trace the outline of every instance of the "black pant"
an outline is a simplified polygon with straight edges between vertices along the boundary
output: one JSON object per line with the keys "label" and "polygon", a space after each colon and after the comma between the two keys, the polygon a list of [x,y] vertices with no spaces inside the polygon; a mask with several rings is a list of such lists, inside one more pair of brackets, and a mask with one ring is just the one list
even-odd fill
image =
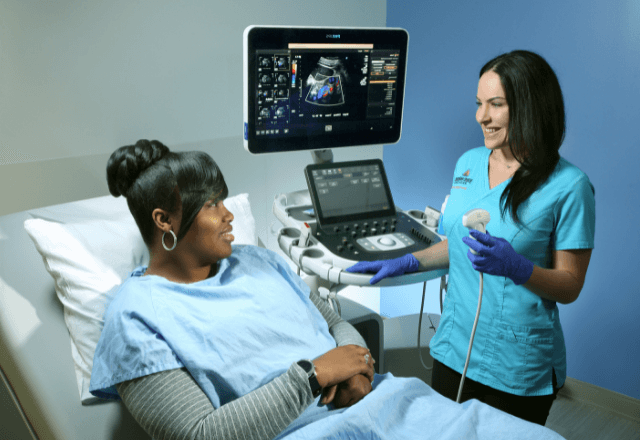
{"label": "black pant", "polygon": [[[545,425],[551,406],[557,395],[555,370],[553,372],[553,383],[554,393],[550,395],[538,396],[520,396],[500,391],[466,378],[464,384],[460,402],[464,402],[474,398],[491,406],[510,414],[533,423]],[[457,396],[461,378],[461,374],[434,359],[432,374],[432,388],[439,393],[455,401]]]}

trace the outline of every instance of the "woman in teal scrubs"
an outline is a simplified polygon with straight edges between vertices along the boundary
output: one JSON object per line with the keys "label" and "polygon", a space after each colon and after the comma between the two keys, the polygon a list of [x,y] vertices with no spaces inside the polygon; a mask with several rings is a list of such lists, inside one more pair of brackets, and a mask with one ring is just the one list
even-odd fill
{"label": "woman in teal scrubs", "polygon": [[[513,51],[492,59],[481,69],[478,86],[476,119],[484,134],[485,146],[469,150],[457,161],[451,191],[441,225],[447,239],[427,249],[392,260],[359,263],[347,270],[354,272],[376,272],[372,284],[385,277],[449,267],[449,284],[439,328],[429,346],[434,360],[432,388],[455,401],[477,308],[480,272],[485,273],[483,302],[461,400],[474,398],[523,419],[544,425],[557,392],[566,380],[566,350],[557,303],[568,304],[577,299],[583,286],[594,243],[595,219],[594,189],[586,174],[560,156],[558,151],[564,138],[565,120],[562,93],[555,73],[542,57],[529,51]],[[488,211],[491,217],[486,234],[462,226],[462,216],[474,207]]]}

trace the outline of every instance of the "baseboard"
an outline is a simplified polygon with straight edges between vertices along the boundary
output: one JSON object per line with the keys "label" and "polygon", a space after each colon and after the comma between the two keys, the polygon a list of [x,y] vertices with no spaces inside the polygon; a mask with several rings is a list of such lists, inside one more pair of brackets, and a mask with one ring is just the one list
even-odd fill
{"label": "baseboard", "polygon": [[573,378],[567,377],[564,387],[560,390],[558,394],[564,397],[593,405],[603,409],[617,414],[635,421],[640,422],[640,400],[606,389]]}

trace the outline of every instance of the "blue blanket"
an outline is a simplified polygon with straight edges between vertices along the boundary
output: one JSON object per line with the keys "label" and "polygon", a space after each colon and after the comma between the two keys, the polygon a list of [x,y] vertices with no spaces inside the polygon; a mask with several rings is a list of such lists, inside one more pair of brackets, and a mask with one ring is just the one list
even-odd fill
{"label": "blue blanket", "polygon": [[375,376],[373,391],[355,405],[342,409],[334,409],[332,405],[319,405],[319,398],[276,439],[324,439],[404,439],[411,440],[428,438],[464,440],[485,439],[489,440],[512,439],[556,440],[564,438],[547,428],[522,420],[475,400],[464,406],[456,403],[440,395],[419,379],[411,378],[397,378],[389,373]]}
{"label": "blue blanket", "polygon": [[[185,366],[216,408],[258,388],[286,371],[295,359],[313,359],[334,348],[336,344],[329,331],[327,323],[309,298],[309,289],[278,254],[252,246],[238,246],[230,258],[222,260],[217,276],[192,284],[173,283],[155,275],[143,276],[146,267],[137,268],[121,287],[108,309],[102,334],[94,357],[91,392],[100,397],[119,398],[114,384],[157,372]],[[290,439],[421,439],[432,435],[442,439],[514,439],[554,439],[561,438],[550,431],[506,414],[475,401],[466,409],[442,396],[418,379],[400,379],[387,374],[375,378],[373,391],[357,404],[345,409],[336,409],[331,405],[318,405],[319,398],[278,437]]]}

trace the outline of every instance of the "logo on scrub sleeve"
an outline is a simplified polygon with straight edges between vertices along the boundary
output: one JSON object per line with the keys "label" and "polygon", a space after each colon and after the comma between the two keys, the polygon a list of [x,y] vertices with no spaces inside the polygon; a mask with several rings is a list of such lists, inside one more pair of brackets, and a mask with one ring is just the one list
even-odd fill
{"label": "logo on scrub sleeve", "polygon": [[[470,174],[470,170],[468,169],[467,171],[462,174],[462,176],[456,177],[454,183],[455,186],[452,188],[465,189],[467,188],[465,187],[471,183],[472,183],[473,179],[468,177]],[[457,186],[460,185],[462,186]]]}

